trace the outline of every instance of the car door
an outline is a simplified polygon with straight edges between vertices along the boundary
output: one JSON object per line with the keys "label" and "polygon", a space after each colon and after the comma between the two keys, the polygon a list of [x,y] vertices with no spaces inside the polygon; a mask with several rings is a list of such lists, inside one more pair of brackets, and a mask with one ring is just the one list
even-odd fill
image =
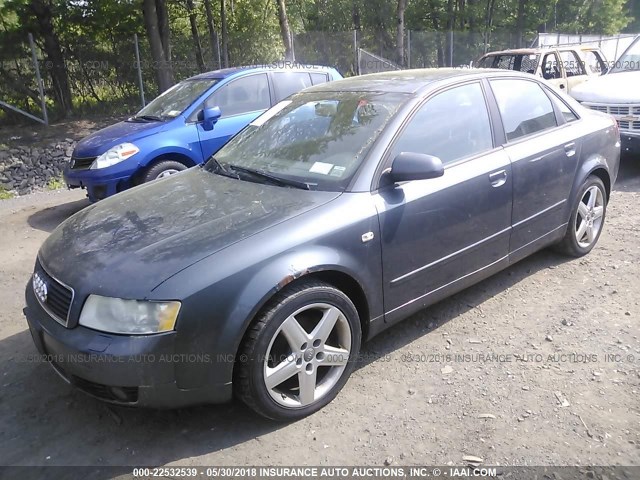
{"label": "car door", "polygon": [[399,132],[385,161],[390,162],[400,152],[413,152],[438,156],[443,162],[446,171],[441,178],[405,182],[380,188],[374,195],[380,223],[383,258],[383,286],[386,321],[394,322],[457,289],[463,288],[480,275],[488,274],[507,261],[511,215],[512,187],[510,161],[501,148],[494,148],[491,125],[482,84],[478,81],[451,88],[436,94],[420,106]]}
{"label": "car door", "polygon": [[566,80],[559,57],[555,51],[551,51],[543,55],[540,66],[541,70],[541,76],[551,84],[560,89],[566,91]]}
{"label": "car door", "polygon": [[562,64],[565,72],[567,85],[567,92],[570,93],[573,88],[588,79],[588,77],[583,60],[578,55],[574,50],[564,50],[559,52]]}
{"label": "car door", "polygon": [[560,117],[553,104],[561,99],[534,80],[501,78],[490,80],[491,89],[497,102],[506,138],[504,148],[511,161],[513,176],[513,202],[510,250],[513,261],[522,258],[533,251],[566,224],[566,203],[570,193],[580,154],[581,143],[571,123]]}
{"label": "car door", "polygon": [[271,106],[271,99],[268,80],[266,72],[246,76],[233,80],[217,89],[205,100],[204,107],[219,107],[221,111],[221,116],[212,130],[205,130],[201,122],[196,122],[203,158],[206,160],[217,151],[232,137]]}

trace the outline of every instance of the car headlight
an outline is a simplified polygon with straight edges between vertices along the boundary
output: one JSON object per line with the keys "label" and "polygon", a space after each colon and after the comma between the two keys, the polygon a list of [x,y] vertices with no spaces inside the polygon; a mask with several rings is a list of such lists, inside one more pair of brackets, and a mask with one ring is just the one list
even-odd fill
{"label": "car headlight", "polygon": [[127,159],[139,152],[139,148],[135,145],[131,143],[122,143],[111,148],[101,155],[97,157],[89,169],[99,169],[108,167],[114,165]]}
{"label": "car headlight", "polygon": [[79,322],[83,326],[110,333],[136,335],[150,334],[170,331],[174,329],[181,303],[176,301],[163,302],[130,300],[94,295],[90,295],[84,305],[81,314]]}

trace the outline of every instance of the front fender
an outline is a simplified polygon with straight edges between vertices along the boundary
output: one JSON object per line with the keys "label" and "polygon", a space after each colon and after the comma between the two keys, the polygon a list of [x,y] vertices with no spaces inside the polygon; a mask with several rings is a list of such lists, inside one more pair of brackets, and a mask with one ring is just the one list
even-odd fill
{"label": "front fender", "polygon": [[[276,292],[305,276],[326,272],[338,272],[349,277],[359,285],[368,303],[369,318],[382,318],[383,310],[381,259],[377,214],[368,194],[344,196],[344,201],[330,202],[323,213],[306,216],[293,226],[286,222],[263,233],[237,243],[193,265],[159,285],[153,292],[153,298],[182,298],[183,304],[177,324],[176,348],[180,352],[214,354],[214,365],[183,363],[176,364],[176,377],[181,388],[195,388],[204,384],[231,383],[236,353],[247,328],[260,310]],[[362,233],[368,231],[374,233],[374,239],[367,242],[361,241]],[[352,216],[336,214],[345,211],[353,212]]]}
{"label": "front fender", "polygon": [[196,144],[198,149],[176,143],[172,143],[158,147],[145,145],[144,150],[146,154],[138,159],[138,168],[145,168],[157,159],[164,156],[173,156],[186,157],[192,162],[192,166],[201,163],[202,159],[202,155],[199,149],[199,144]]}

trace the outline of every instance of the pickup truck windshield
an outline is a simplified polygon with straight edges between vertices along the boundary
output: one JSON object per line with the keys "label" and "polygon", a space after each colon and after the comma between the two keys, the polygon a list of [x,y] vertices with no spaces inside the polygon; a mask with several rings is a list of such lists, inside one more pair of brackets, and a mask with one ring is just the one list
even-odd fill
{"label": "pickup truck windshield", "polygon": [[617,73],[627,71],[640,71],[640,38],[639,36],[614,64],[613,68],[610,69],[610,73]]}

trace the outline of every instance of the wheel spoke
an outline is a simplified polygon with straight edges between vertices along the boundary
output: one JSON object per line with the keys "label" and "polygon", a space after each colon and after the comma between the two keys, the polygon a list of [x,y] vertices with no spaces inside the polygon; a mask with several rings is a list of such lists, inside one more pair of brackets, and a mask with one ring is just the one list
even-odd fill
{"label": "wheel spoke", "polygon": [[597,231],[593,226],[589,226],[586,231],[587,237],[587,241],[590,245],[592,243],[596,235]]}
{"label": "wheel spoke", "polygon": [[295,351],[299,350],[303,344],[309,341],[310,337],[298,322],[293,315],[285,320],[282,325],[282,332],[287,340],[292,350]]}
{"label": "wheel spoke", "polygon": [[589,195],[589,199],[588,200],[587,205],[591,210],[595,205],[598,191],[597,187],[592,187],[588,190]]}
{"label": "wheel spoke", "polygon": [[298,373],[299,385],[299,399],[302,406],[307,405],[313,402],[315,398],[315,393],[317,373],[317,368],[312,368],[314,369],[310,372],[303,370]]}
{"label": "wheel spoke", "polygon": [[580,202],[578,208],[578,212],[583,220],[584,219],[585,219],[588,212],[588,208],[586,204],[582,202]]}
{"label": "wheel spoke", "polygon": [[348,364],[349,354],[349,350],[325,345],[323,352],[324,356],[319,362],[319,365],[326,366],[342,366]]}
{"label": "wheel spoke", "polygon": [[576,238],[578,242],[580,242],[584,236],[585,233],[587,229],[587,222],[584,220],[582,220],[578,229],[576,232]]}
{"label": "wheel spoke", "polygon": [[295,360],[293,357],[289,357],[274,368],[267,367],[265,377],[265,383],[268,388],[274,388],[290,378],[297,373],[297,368]]}
{"label": "wheel spoke", "polygon": [[594,216],[594,220],[596,220],[602,217],[604,212],[604,207],[602,206],[596,206],[593,211]]}
{"label": "wheel spoke", "polygon": [[321,339],[324,344],[331,333],[338,319],[341,314],[337,308],[331,307],[325,311],[321,319],[318,324],[315,328],[311,335],[312,339]]}

